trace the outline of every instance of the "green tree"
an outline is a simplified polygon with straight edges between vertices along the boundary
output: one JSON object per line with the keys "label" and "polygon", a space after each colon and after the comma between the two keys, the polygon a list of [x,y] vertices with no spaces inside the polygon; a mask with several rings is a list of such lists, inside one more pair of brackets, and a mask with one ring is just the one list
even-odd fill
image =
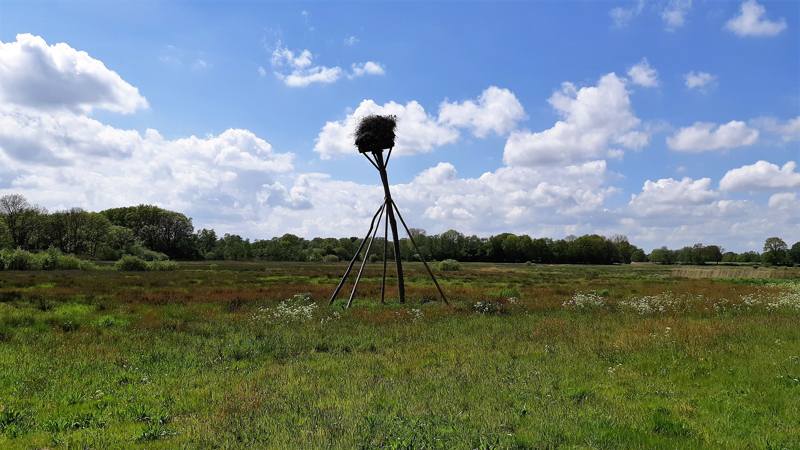
{"label": "green tree", "polygon": [[787,252],[788,248],[786,243],[778,237],[771,237],[766,239],[764,244],[762,258],[765,263],[772,265],[777,265],[786,264],[787,260]]}
{"label": "green tree", "polygon": [[650,253],[649,259],[651,262],[663,264],[674,264],[676,257],[675,252],[670,250],[665,247],[660,247],[662,248],[655,249]]}
{"label": "green tree", "polygon": [[197,256],[196,247],[191,219],[180,213],[170,211],[151,205],[138,205],[138,206],[109,209],[101,212],[115,225],[131,229],[144,246],[152,250],[163,253],[172,258],[192,258]]}
{"label": "green tree", "polygon": [[206,259],[214,259],[215,255],[213,252],[217,245],[218,239],[216,233],[213,229],[205,229],[205,228],[198,231],[196,236],[197,248],[199,255]]}
{"label": "green tree", "polygon": [[645,262],[649,259],[647,259],[647,255],[645,253],[641,248],[635,247],[631,254],[631,261],[634,262]]}
{"label": "green tree", "polygon": [[793,263],[796,264],[800,264],[800,241],[794,243],[789,251],[790,258]]}
{"label": "green tree", "polygon": [[13,241],[7,225],[6,224],[4,219],[0,218],[0,249],[7,249],[12,247]]}

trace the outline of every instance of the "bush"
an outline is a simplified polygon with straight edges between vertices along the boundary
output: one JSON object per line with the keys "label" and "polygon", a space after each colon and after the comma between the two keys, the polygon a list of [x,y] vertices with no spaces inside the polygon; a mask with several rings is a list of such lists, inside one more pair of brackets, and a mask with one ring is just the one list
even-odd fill
{"label": "bush", "polygon": [[35,253],[17,249],[19,250],[0,250],[0,270],[87,270],[95,267],[90,262],[80,259],[73,255],[64,255],[59,250],[51,249],[45,252]]}
{"label": "bush", "polygon": [[37,254],[22,250],[8,250],[0,251],[0,269],[5,270],[37,270],[52,269],[54,265],[49,254],[43,253]]}
{"label": "bush", "polygon": [[135,256],[146,261],[164,261],[169,259],[166,254],[148,249],[140,245],[135,245],[132,249],[131,253]]}
{"label": "bush", "polygon": [[178,265],[175,261],[152,261],[147,263],[147,270],[152,271],[173,271],[178,269]]}
{"label": "bush", "polygon": [[11,251],[5,251],[2,253],[3,265],[3,270],[31,270],[32,260],[32,253],[22,250],[13,250]]}
{"label": "bush", "polygon": [[457,271],[462,269],[459,262],[453,259],[446,259],[438,263],[438,269],[441,271]]}
{"label": "bush", "polygon": [[122,271],[148,271],[148,263],[143,259],[136,256],[129,255],[125,255],[119,260],[115,264],[117,270]]}
{"label": "bush", "polygon": [[329,254],[322,257],[322,262],[325,263],[334,263],[339,261],[339,257],[336,255]]}
{"label": "bush", "polygon": [[91,262],[83,260],[73,255],[67,255],[59,254],[55,256],[55,269],[60,270],[88,270],[94,267],[94,266]]}

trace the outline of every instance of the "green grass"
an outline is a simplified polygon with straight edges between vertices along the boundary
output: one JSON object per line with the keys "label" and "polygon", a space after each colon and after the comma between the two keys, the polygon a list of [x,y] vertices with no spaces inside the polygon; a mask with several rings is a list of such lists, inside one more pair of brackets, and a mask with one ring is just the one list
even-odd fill
{"label": "green grass", "polygon": [[[453,306],[421,300],[437,298],[420,264],[408,264],[410,303],[379,305],[380,264],[370,265],[353,309],[328,308],[326,300],[344,264],[190,263],[173,272],[0,272],[0,448],[241,448],[800,448],[800,305],[793,307],[799,283],[673,278],[670,269],[653,266],[618,267],[463,264],[460,271],[437,272]],[[624,305],[631,300],[670,292],[677,302],[662,312],[640,314]],[[598,306],[575,308],[562,306],[578,291],[602,299]],[[315,303],[303,297],[281,304],[284,300],[306,291]],[[765,306],[776,298],[785,299],[778,307]],[[494,306],[477,309],[478,300]]]}

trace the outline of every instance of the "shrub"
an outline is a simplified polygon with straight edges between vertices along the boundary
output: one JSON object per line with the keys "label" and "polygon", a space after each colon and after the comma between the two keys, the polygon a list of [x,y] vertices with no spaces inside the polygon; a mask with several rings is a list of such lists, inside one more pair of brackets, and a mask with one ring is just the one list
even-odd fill
{"label": "shrub", "polygon": [[64,255],[60,251],[53,249],[44,252],[34,253],[18,249],[16,250],[0,250],[0,270],[88,270],[95,266],[87,261],[78,258],[73,255]]}
{"label": "shrub", "polygon": [[336,255],[330,254],[322,257],[322,262],[325,263],[334,263],[339,261],[339,257]]}
{"label": "shrub", "polygon": [[140,245],[136,245],[131,249],[131,253],[135,256],[141,259],[148,261],[163,261],[168,259],[168,256],[166,254],[148,249]]}
{"label": "shrub", "polygon": [[33,254],[23,250],[14,250],[10,251],[4,251],[2,255],[4,270],[31,270],[33,262]]}
{"label": "shrub", "polygon": [[94,266],[91,262],[83,260],[73,255],[67,255],[59,254],[55,255],[54,268],[60,270],[88,270],[94,267]]}
{"label": "shrub", "polygon": [[457,271],[462,269],[459,262],[453,259],[446,259],[438,263],[438,269],[441,271]]}
{"label": "shrub", "polygon": [[143,259],[136,256],[129,255],[125,255],[119,260],[115,264],[117,270],[122,271],[144,271],[148,270],[148,263]]}
{"label": "shrub", "polygon": [[147,270],[152,271],[172,271],[177,270],[179,266],[176,262],[167,260],[165,261],[152,261],[147,263]]}

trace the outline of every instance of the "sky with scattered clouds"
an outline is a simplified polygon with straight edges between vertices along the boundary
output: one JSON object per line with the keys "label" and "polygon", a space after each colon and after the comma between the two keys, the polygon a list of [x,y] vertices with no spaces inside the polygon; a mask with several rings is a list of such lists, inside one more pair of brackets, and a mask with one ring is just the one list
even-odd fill
{"label": "sky with scattered clouds", "polygon": [[398,119],[397,141],[389,169],[395,198],[411,225],[435,234],[451,228],[484,236],[506,231],[557,238],[583,233],[624,234],[643,248],[711,243],[733,250],[759,249],[765,238],[776,234],[791,243],[800,238],[800,2],[710,2],[686,0],[595,2],[460,3],[391,3],[119,2],[111,9],[102,1],[27,2],[10,0],[0,10],[0,194],[20,193],[51,211],[76,206],[92,210],[147,202],[187,213],[198,227],[209,227],[255,239],[290,233],[308,236],[359,236],[383,198],[377,173],[353,147],[353,129],[366,114],[395,114]]}

